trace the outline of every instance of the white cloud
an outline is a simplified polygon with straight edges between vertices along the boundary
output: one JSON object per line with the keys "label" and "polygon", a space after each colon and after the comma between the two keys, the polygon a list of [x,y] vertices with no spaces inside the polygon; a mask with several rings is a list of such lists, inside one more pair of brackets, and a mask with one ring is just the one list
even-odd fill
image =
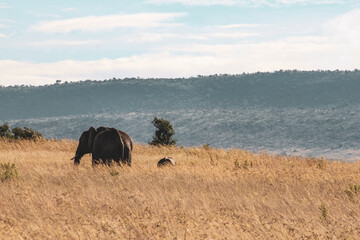
{"label": "white cloud", "polygon": [[39,18],[43,18],[50,19],[48,18],[59,19],[61,16],[59,14],[36,14],[35,17]]}
{"label": "white cloud", "polygon": [[177,38],[181,39],[186,39],[203,40],[203,41],[207,40],[230,39],[234,40],[235,39],[242,39],[257,36],[261,35],[259,33],[241,32],[236,31],[234,32],[229,32],[213,31],[215,32],[207,33],[195,33],[180,35],[177,36]]}
{"label": "white cloud", "polygon": [[0,19],[0,22],[15,23],[16,21],[8,19]]}
{"label": "white cloud", "polygon": [[242,39],[256,36],[260,36],[258,33],[238,32],[216,32],[212,33],[186,33],[182,34],[168,33],[139,33],[127,35],[119,39],[128,42],[157,42],[164,41],[168,39],[185,40],[197,40],[202,41],[222,39]]}
{"label": "white cloud", "polygon": [[12,8],[10,6],[5,3],[0,3],[0,9],[3,8]]}
{"label": "white cloud", "polygon": [[192,45],[182,45],[168,46],[164,46],[161,50],[161,51],[170,53],[176,55],[190,55],[194,56],[198,55],[205,56],[210,56],[215,57],[222,58],[226,56],[232,56],[236,58],[237,52],[238,52],[241,45],[233,44],[214,44],[216,45],[210,44],[194,44]]}
{"label": "white cloud", "polygon": [[150,3],[159,4],[178,3],[186,5],[206,5],[204,6],[211,5],[226,5],[230,6],[232,5],[236,5],[238,1],[234,0],[149,0],[146,2]]}
{"label": "white cloud", "polygon": [[[181,31],[177,31],[165,32],[153,32],[139,31],[132,33],[127,34],[117,39],[122,41],[135,43],[144,42],[159,42],[164,41],[165,45],[170,38],[173,41],[183,41],[190,40],[206,41],[232,40],[243,39],[257,36],[261,36],[260,31],[254,31],[248,28],[256,28],[262,26],[266,26],[268,25],[252,24],[233,24],[231,25],[224,25],[206,26],[200,30],[188,29],[182,28]],[[242,31],[241,28],[246,28],[246,31]],[[194,41],[190,42],[194,45]]]}
{"label": "white cloud", "polygon": [[[346,0],[257,0],[201,0],[147,0],[148,3],[160,4],[164,4],[179,3],[184,5],[205,6],[218,5],[233,6],[237,5],[242,6],[250,6],[254,7],[263,6],[268,6],[273,7],[285,5],[290,5],[299,4],[304,5],[335,4],[340,4],[346,2]],[[350,0],[353,1],[355,0]]]}
{"label": "white cloud", "polygon": [[[336,56],[339,62],[345,62],[349,65],[358,64],[356,65],[360,66],[360,54],[360,8],[351,11],[347,13],[340,15],[329,21],[324,25],[324,34],[328,37],[330,42],[337,47],[341,47],[341,52]],[[329,51],[332,52],[332,50]]]}
{"label": "white cloud", "polygon": [[[355,9],[347,13],[338,16],[328,21],[324,26],[323,31],[316,36],[285,37],[275,40],[269,40],[259,39],[255,42],[243,41],[226,41],[226,43],[232,42],[232,44],[200,44],[192,39],[207,40],[213,40],[219,37],[229,38],[232,33],[238,37],[244,36],[240,28],[248,26],[236,25],[215,26],[204,29],[205,32],[187,33],[161,33],[140,31],[134,35],[125,37],[146,41],[161,41],[169,38],[190,39],[186,44],[181,41],[168,41],[161,44],[152,45],[148,53],[115,59],[101,59],[94,61],[79,61],[69,60],[51,63],[36,63],[4,60],[0,60],[1,85],[25,84],[40,84],[53,83],[57,78],[66,81],[77,81],[83,79],[106,79],[114,77],[184,77],[222,73],[234,74],[243,72],[272,71],[282,69],[314,70],[319,69],[354,69],[360,67],[360,20],[360,9]],[[34,44],[63,45],[75,45],[94,44],[97,40],[71,41],[53,40]],[[158,21],[161,25],[164,21]]]}
{"label": "white cloud", "polygon": [[106,79],[114,77],[184,77],[222,73],[235,74],[244,72],[271,71],[282,69],[312,70],[317,69],[354,69],[360,67],[360,60],[358,51],[346,51],[346,44],[342,45],[332,42],[326,37],[310,37],[287,38],[281,40],[252,44],[239,44],[201,45],[165,46],[154,53],[114,59],[101,59],[94,61],[77,61],[69,60],[51,63],[34,63],[4,60],[0,60],[1,84],[6,85],[34,84],[38,85],[52,83],[57,79],[65,81],[75,81],[89,79]]}
{"label": "white cloud", "polygon": [[346,42],[351,45],[360,45],[360,7],[344,14],[340,15],[329,21],[324,25],[324,29],[327,35],[331,37],[339,42]]}
{"label": "white cloud", "polygon": [[7,35],[3,34],[0,33],[0,38],[7,38]]}
{"label": "white cloud", "polygon": [[168,23],[177,18],[185,15],[185,13],[138,13],[136,14],[113,15],[103,16],[92,16],[62,20],[58,20],[43,22],[38,23],[30,27],[30,31],[49,33],[69,33],[75,31],[87,31],[89,32],[106,31],[112,30],[118,28],[145,28],[164,27],[179,26],[179,24],[173,23]]}
{"label": "white cloud", "polygon": [[304,56],[311,54],[312,56],[324,53],[335,46],[327,43],[328,39],[323,37],[314,37],[310,36],[308,37],[297,37],[287,38],[279,40],[266,42],[256,43],[232,44],[196,44],[192,45],[164,46],[162,50],[166,52],[185,54],[191,53],[192,54],[200,54],[208,56],[212,56],[221,58],[230,56],[234,59],[242,57],[249,59],[255,55],[259,58],[269,59],[269,61],[277,59],[284,59],[283,63],[289,62],[293,62],[292,58],[297,59],[295,58],[303,59]]}
{"label": "white cloud", "polygon": [[11,23],[9,24],[14,23],[15,23],[15,21],[7,19],[0,19],[0,28],[9,28],[8,24]]}
{"label": "white cloud", "polygon": [[254,36],[258,36],[259,35],[258,33],[240,32],[219,32],[211,34],[207,35],[210,37],[221,38],[228,38],[226,39],[232,38],[236,39],[237,38],[245,38]]}
{"label": "white cloud", "polygon": [[60,17],[60,15],[58,14],[53,14],[40,12],[40,13],[36,11],[32,10],[28,10],[26,13],[33,16],[33,17],[40,18],[45,19],[43,18],[48,19],[50,18],[55,19],[59,19]]}
{"label": "white cloud", "polygon": [[268,1],[269,3],[278,4],[283,4],[287,5],[294,4],[317,4],[315,5],[324,4],[332,4],[337,3],[339,4],[347,1],[343,0],[276,0],[274,1]]}
{"label": "white cloud", "polygon": [[155,42],[164,41],[165,39],[174,38],[181,38],[182,36],[181,34],[167,33],[162,33],[144,32],[138,32],[140,33],[128,34],[118,39],[127,42],[135,43],[144,42]]}
{"label": "white cloud", "polygon": [[73,12],[77,10],[78,9],[74,8],[68,7],[70,8],[65,8],[60,11],[62,12]]}
{"label": "white cloud", "polygon": [[29,45],[38,46],[53,46],[51,47],[58,46],[72,46],[89,45],[98,44],[102,42],[99,40],[92,40],[78,41],[60,40],[47,40],[49,41],[33,42],[29,43]]}
{"label": "white cloud", "polygon": [[242,28],[252,28],[268,26],[267,24],[231,24],[227,25],[220,25],[214,26],[221,29],[225,29]]}
{"label": "white cloud", "polygon": [[102,59],[95,61],[64,61],[53,63],[35,63],[1,60],[0,59],[1,84],[5,85],[26,84],[32,84],[39,85],[53,83],[57,79],[61,79],[64,81],[75,81],[89,79],[105,79],[115,77],[130,77],[134,76],[147,77],[178,77],[196,75],[197,72],[204,73],[219,70],[219,67],[211,69],[211,65],[223,66],[229,63],[226,61],[220,61],[214,57],[209,56],[205,57],[187,56],[175,56],[164,53],[151,55],[133,56],[128,58],[110,59]]}

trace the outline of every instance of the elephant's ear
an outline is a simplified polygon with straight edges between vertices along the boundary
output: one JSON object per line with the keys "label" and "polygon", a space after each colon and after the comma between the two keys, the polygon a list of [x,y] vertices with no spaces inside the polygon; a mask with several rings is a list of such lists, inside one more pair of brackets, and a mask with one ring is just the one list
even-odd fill
{"label": "elephant's ear", "polygon": [[92,152],[92,147],[94,139],[96,135],[96,131],[94,127],[90,127],[89,130],[89,136],[88,143],[89,151]]}

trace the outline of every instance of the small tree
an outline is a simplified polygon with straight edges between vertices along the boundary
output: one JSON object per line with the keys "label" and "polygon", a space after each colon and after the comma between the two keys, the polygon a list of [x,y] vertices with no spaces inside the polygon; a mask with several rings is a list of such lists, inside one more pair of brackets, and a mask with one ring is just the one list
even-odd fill
{"label": "small tree", "polygon": [[153,135],[153,140],[148,144],[153,145],[175,145],[176,143],[176,139],[175,141],[172,137],[175,133],[172,124],[168,121],[162,118],[159,118],[155,117],[152,122],[152,123],[157,129],[154,136]]}
{"label": "small tree", "polygon": [[9,126],[6,122],[5,125],[4,123],[1,127],[0,125],[0,138],[13,138],[10,127]]}
{"label": "small tree", "polygon": [[31,140],[44,139],[44,138],[41,133],[37,131],[27,127],[22,128],[18,127],[11,129],[7,123],[0,125],[0,138],[7,139],[20,139]]}
{"label": "small tree", "polygon": [[12,133],[14,134],[14,138],[17,139],[21,139],[32,140],[41,139],[43,138],[42,134],[35,130],[25,127],[23,129],[19,127],[16,127],[12,129]]}

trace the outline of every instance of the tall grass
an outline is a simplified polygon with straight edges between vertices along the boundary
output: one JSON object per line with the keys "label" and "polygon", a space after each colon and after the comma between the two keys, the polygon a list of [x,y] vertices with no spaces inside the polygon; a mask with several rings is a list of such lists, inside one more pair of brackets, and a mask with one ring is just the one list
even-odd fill
{"label": "tall grass", "polygon": [[[317,159],[276,156],[264,154],[253,154],[246,151],[235,149],[228,150],[208,148],[152,147],[145,145],[134,145],[133,167],[91,167],[91,156],[85,156],[77,168],[70,159],[74,156],[77,141],[0,141],[0,164],[15,164],[18,175],[16,178],[0,181],[0,239],[294,239],[345,238],[354,239],[360,236],[359,206],[360,196],[354,186],[360,185],[360,163],[337,162]],[[178,162],[175,167],[156,168],[157,161],[165,156],[171,156]]]}

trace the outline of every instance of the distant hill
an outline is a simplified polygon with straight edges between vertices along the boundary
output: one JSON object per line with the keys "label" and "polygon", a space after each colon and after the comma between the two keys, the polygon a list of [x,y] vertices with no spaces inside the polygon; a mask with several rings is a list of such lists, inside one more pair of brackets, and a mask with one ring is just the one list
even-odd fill
{"label": "distant hill", "polygon": [[99,81],[85,81],[73,83],[59,83],[43,86],[22,86],[0,87],[0,120],[4,121],[18,119],[61,116],[87,114],[135,112],[148,111],[169,111],[191,109],[236,109],[240,106],[268,106],[291,107],[317,107],[323,105],[332,105],[360,103],[360,71],[298,71],[280,71],[272,73],[261,73],[234,75],[223,75],[201,76],[190,78],[162,79],[145,79],[137,78],[115,79]]}
{"label": "distant hill", "polygon": [[180,146],[200,146],[204,144],[221,148],[244,148],[255,152],[264,151],[287,155],[312,156],[351,160],[360,159],[360,71],[280,71],[272,73],[261,73],[234,75],[218,75],[171,79],[115,79],[100,81],[87,81],[72,83],[58,83],[40,87],[26,86],[0,87],[0,124],[7,122],[12,128],[26,126],[39,131],[47,138],[78,139],[82,132],[90,127],[109,126],[128,132],[133,138],[135,142],[144,143],[151,141],[155,128],[150,124],[155,116],[165,118],[173,124],[175,131],[175,138]]}

